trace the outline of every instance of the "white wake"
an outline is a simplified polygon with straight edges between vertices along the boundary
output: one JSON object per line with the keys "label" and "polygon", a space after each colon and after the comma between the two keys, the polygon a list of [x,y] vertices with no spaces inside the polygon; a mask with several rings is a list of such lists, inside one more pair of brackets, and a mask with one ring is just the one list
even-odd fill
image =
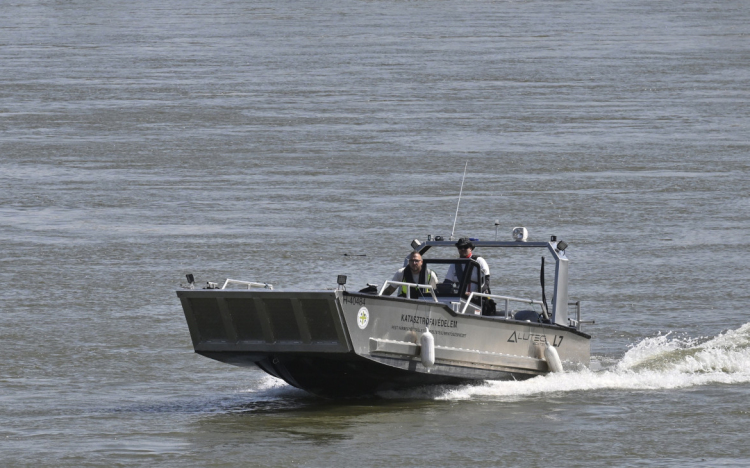
{"label": "white wake", "polygon": [[[474,398],[507,399],[544,394],[606,389],[641,390],[684,388],[712,384],[733,384],[750,382],[750,322],[735,330],[730,330],[710,339],[700,338],[676,338],[670,334],[647,338],[631,347],[619,361],[599,371],[586,369],[579,371],[542,376],[523,381],[488,381],[481,384],[455,387],[428,387],[402,392],[388,392],[381,395],[386,398],[410,398],[444,400],[465,400]],[[601,367],[595,359],[592,368]]]}

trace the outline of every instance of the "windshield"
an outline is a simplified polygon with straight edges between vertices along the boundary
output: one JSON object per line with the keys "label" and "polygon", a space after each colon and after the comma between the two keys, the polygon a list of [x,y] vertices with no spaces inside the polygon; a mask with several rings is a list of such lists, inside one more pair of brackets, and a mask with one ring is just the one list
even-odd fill
{"label": "windshield", "polygon": [[[492,251],[490,256],[476,255],[472,258],[482,257],[486,263],[491,274],[487,279],[485,291],[476,285],[477,281],[482,281],[481,270],[476,262],[466,259],[434,259],[424,258],[424,263],[438,275],[439,283],[435,294],[440,298],[459,298],[466,299],[469,294],[465,291],[485,292],[497,295],[528,299],[539,301],[551,299],[555,291],[556,269],[555,260],[547,258],[547,263],[543,273],[546,294],[543,299],[540,277],[541,269],[539,252],[543,256],[546,251],[531,250],[527,248],[505,248]],[[451,269],[456,270],[461,262],[470,266],[471,271],[467,276],[454,278]],[[541,306],[537,304],[520,304],[511,302],[509,306],[510,310],[520,309],[533,309],[541,311]]]}

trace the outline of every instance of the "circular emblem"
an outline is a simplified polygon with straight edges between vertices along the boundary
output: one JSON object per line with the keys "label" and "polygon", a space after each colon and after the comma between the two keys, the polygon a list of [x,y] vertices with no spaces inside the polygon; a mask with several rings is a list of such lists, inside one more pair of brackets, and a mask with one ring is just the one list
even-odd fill
{"label": "circular emblem", "polygon": [[363,307],[359,309],[357,316],[357,323],[360,329],[365,329],[367,326],[369,322],[369,312],[367,308]]}

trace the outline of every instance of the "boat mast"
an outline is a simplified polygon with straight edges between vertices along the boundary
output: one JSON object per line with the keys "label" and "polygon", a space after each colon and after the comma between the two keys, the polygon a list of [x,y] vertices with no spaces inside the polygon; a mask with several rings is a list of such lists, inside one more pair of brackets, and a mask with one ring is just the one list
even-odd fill
{"label": "boat mast", "polygon": [[463,186],[464,184],[466,172],[468,164],[468,160],[465,165],[460,191],[458,200],[457,205],[456,214],[455,212],[454,222],[450,238],[448,239],[451,241],[455,240],[454,235],[456,222],[459,209]]}

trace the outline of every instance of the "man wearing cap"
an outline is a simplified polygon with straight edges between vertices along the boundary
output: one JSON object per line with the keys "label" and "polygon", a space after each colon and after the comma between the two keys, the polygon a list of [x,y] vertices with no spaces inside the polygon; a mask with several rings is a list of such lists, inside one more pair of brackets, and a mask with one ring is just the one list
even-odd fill
{"label": "man wearing cap", "polygon": [[[468,238],[460,238],[456,244],[460,258],[467,258],[476,261],[479,265],[482,272],[483,280],[480,279],[480,275],[476,269],[473,271],[469,287],[466,292],[467,297],[470,292],[476,292],[489,293],[489,283],[490,271],[487,262],[481,257],[473,255],[474,244]],[[446,274],[446,281],[455,282],[459,282],[459,276],[463,276],[463,265],[452,264],[449,268]]]}
{"label": "man wearing cap", "polygon": [[[438,279],[437,275],[431,270],[423,266],[422,256],[417,252],[411,252],[407,258],[409,262],[407,266],[398,270],[393,277],[392,281],[426,285],[429,284],[435,289]],[[410,287],[410,298],[418,298],[425,295],[430,295],[429,289],[422,289]],[[384,292],[385,295],[390,295],[398,288],[393,285],[389,285]],[[400,286],[399,297],[407,297],[407,286]]]}

